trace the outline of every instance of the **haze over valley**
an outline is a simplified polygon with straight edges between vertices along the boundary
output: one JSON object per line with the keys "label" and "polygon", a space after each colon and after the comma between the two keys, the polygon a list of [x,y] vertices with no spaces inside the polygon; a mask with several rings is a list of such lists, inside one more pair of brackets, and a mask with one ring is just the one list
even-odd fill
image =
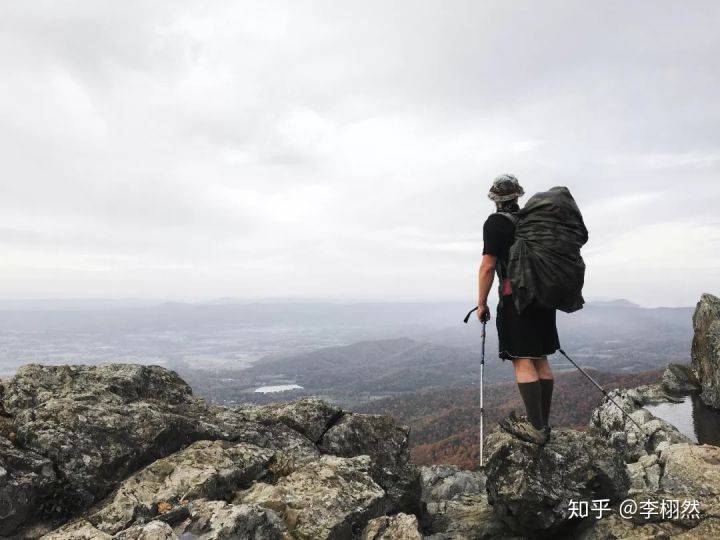
{"label": "haze over valley", "polygon": [[[181,304],[89,302],[11,303],[0,305],[0,372],[4,378],[13,374],[18,366],[28,363],[65,364],[124,362],[164,365],[186,377],[198,395],[216,403],[255,403],[289,399],[305,395],[318,395],[348,407],[409,392],[474,383],[478,376],[480,349],[480,324],[474,316],[466,326],[461,321],[470,306],[458,302],[434,303],[353,303],[285,302]],[[583,310],[572,314],[557,313],[562,346],[578,364],[604,371],[633,373],[663,368],[669,362],[689,361],[692,308],[642,308],[626,301],[588,303]],[[489,383],[513,380],[511,366],[498,360],[494,318],[487,327],[485,380]],[[271,393],[255,392],[261,386],[298,385],[293,391]],[[555,354],[550,361],[557,372],[575,370],[565,359]]]}

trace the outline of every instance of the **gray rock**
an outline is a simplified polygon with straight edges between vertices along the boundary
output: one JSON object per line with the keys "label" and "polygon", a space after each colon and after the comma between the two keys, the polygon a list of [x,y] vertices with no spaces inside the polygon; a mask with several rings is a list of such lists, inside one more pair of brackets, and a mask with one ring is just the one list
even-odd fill
{"label": "gray rock", "polygon": [[700,524],[686,532],[672,536],[673,540],[714,540],[720,538],[720,518],[716,517],[712,517],[703,520]]}
{"label": "gray rock", "polygon": [[689,495],[707,500],[720,496],[720,447],[709,445],[701,445],[684,443],[671,445],[660,453],[659,461],[663,468],[663,473],[659,486],[662,491],[678,495]]}
{"label": "gray rock", "polygon": [[563,429],[557,429],[548,443],[542,447],[522,441],[498,429],[487,437],[488,458],[486,468],[488,501],[492,505],[495,515],[517,534],[547,537],[558,536],[570,519],[570,500],[609,499],[611,504],[626,496],[630,483],[623,460],[604,440],[586,433]]}
{"label": "gray rock", "polygon": [[663,374],[662,383],[663,390],[672,394],[685,394],[700,389],[700,384],[697,380],[690,366],[685,364],[669,363]]}
{"label": "gray rock", "polygon": [[450,465],[435,465],[421,468],[423,511],[421,525],[428,538],[434,540],[446,540],[488,538],[499,539],[516,537],[507,526],[496,518],[487,500],[485,484],[486,480],[484,473],[462,470]]}
{"label": "gray rock", "polygon": [[362,536],[362,540],[423,540],[423,535],[419,532],[417,518],[413,515],[409,515],[402,513],[391,516],[385,516],[371,520],[366,527]]}
{"label": "gray rock", "polygon": [[720,408],[720,299],[710,294],[703,294],[696,307],[693,317],[694,334],[691,352],[691,367],[701,385],[702,391],[700,396],[703,402],[711,407]]}
{"label": "gray rock", "polygon": [[161,512],[168,514],[174,509],[182,516],[181,501],[190,501],[196,499],[219,499],[230,498],[236,490],[247,488],[254,481],[267,475],[267,468],[274,456],[273,451],[242,443],[238,444],[221,441],[199,441],[169,457],[158,460],[126,479],[109,498],[90,511],[87,519],[98,529],[111,534],[115,534],[139,521],[147,521],[158,518]]}
{"label": "gray rock", "polygon": [[196,440],[216,437],[214,428],[199,421],[192,416],[176,413],[162,404],[146,402],[133,402],[123,406],[91,405],[68,398],[50,400],[33,409],[20,412],[15,419],[20,444],[50,458],[55,463],[63,478],[68,492],[60,502],[68,509],[80,509],[106,495],[120,480],[148,463],[165,456]]}
{"label": "gray rock", "polygon": [[350,539],[360,534],[370,519],[383,515],[385,506],[385,491],[373,481],[370,475],[371,461],[368,456],[345,458],[333,456],[324,456],[281,479],[274,485],[258,483],[248,490],[239,493],[233,503],[259,505],[274,511],[282,518],[293,536],[301,540],[335,540]]}
{"label": "gray rock", "polygon": [[372,458],[371,476],[388,493],[386,513],[404,512],[416,514],[420,512],[421,483],[419,470],[410,463],[408,442],[409,428],[398,424],[389,416],[357,414],[346,414],[331,428],[326,432],[320,441],[319,448],[323,453],[346,457],[368,455]]}
{"label": "gray rock", "polygon": [[57,479],[51,462],[39,454],[16,447],[8,440],[0,436],[0,537],[12,534],[17,528],[28,520],[37,518],[41,512],[41,508],[51,504],[51,499],[47,496],[55,489]]}
{"label": "gray rock", "polygon": [[291,402],[252,407],[239,407],[236,412],[247,421],[252,421],[272,425],[281,423],[302,434],[314,443],[318,442],[325,432],[338,420],[343,416],[343,411],[327,402],[316,398],[310,398]]}
{"label": "gray rock", "polygon": [[[582,540],[598,540],[608,538],[690,538],[704,539],[715,538],[719,523],[720,505],[720,447],[680,443],[671,445],[658,453],[643,457],[637,463],[629,464],[627,468],[634,470],[633,487],[629,492],[628,499],[634,500],[641,512],[645,502],[652,501],[658,505],[658,511],[651,515],[644,516],[636,512],[632,519],[619,519],[617,506],[612,508],[613,513],[591,524],[586,522],[576,536]],[[668,500],[678,501],[680,515],[663,515],[659,510],[659,502]],[[688,511],[684,506],[685,502],[696,500],[699,504],[697,517],[681,515]],[[641,479],[641,469],[653,473]]]}
{"label": "gray rock", "polygon": [[486,496],[468,494],[456,496],[452,500],[432,502],[428,503],[427,508],[422,520],[422,527],[426,540],[467,540],[486,539],[509,540],[513,539],[524,540],[526,537],[520,537],[512,532],[506,525],[496,518],[492,508],[488,503]]}
{"label": "gray rock", "polygon": [[89,403],[121,404],[139,401],[152,400],[172,404],[184,404],[192,395],[191,388],[181,379],[177,373],[158,366],[148,366],[133,364],[111,364],[94,366],[76,365],[46,366],[37,364],[29,364],[19,368],[15,376],[7,382],[3,398],[5,410],[14,415],[23,410],[35,408],[49,400],[68,398]]}
{"label": "gray rock", "polygon": [[83,519],[79,519],[63,526],[41,537],[41,540],[111,540],[112,536],[97,529],[90,523]]}
{"label": "gray rock", "polygon": [[191,396],[189,387],[173,372],[154,366],[113,364],[102,366],[23,366],[8,383],[4,395],[4,407],[13,413],[19,444],[54,461],[63,483],[63,492],[54,494],[54,500],[67,512],[77,511],[102,498],[123,478],[154,460],[170,454],[196,440],[219,438],[216,427],[200,419],[206,411],[204,402]]}
{"label": "gray rock", "polygon": [[[678,534],[686,530],[681,526],[670,523],[658,523],[638,524],[620,517],[620,515],[614,513],[609,515],[605,515],[600,519],[588,519],[584,525],[574,536],[577,540],[607,540],[611,539],[666,540],[679,538]],[[701,538],[713,538],[711,537],[697,537]]]}
{"label": "gray rock", "polygon": [[[115,364],[100,366],[25,366],[1,388],[2,405],[13,414],[7,425],[17,431],[18,449],[8,442],[0,458],[13,467],[13,481],[18,479],[23,466],[28,468],[28,482],[7,489],[15,496],[28,486],[27,499],[15,497],[12,518],[5,532],[13,532],[25,517],[39,517],[44,503],[35,497],[36,487],[60,510],[56,517],[86,516],[47,534],[52,538],[103,538],[112,533],[125,538],[171,538],[169,526],[176,536],[272,538],[331,538],[358,537],[370,519],[383,515],[386,510],[419,509],[420,473],[409,461],[408,430],[386,417],[345,414],[338,408],[316,399],[262,407],[207,407],[176,374],[159,367]],[[31,522],[23,530],[33,537],[50,527]],[[317,441],[325,452],[339,455],[321,457]],[[36,474],[39,466],[47,474],[45,479]]]}
{"label": "gray rock", "polygon": [[113,537],[116,540],[175,540],[178,538],[171,527],[168,524],[161,521],[152,521],[146,524],[134,526],[121,532]]}
{"label": "gray rock", "polygon": [[[672,444],[691,441],[688,437],[680,433],[674,426],[650,413],[642,407],[647,404],[659,403],[670,399],[660,385],[644,385],[633,389],[615,389],[607,392],[614,402],[607,398],[592,412],[588,433],[606,439],[617,453],[621,454],[627,463],[635,462],[642,456],[659,451]],[[631,421],[617,406],[630,415]],[[636,423],[641,426],[641,432]]]}
{"label": "gray rock", "polygon": [[662,470],[657,453],[641,456],[637,462],[627,464],[626,466],[631,483],[629,493],[637,493],[657,490],[659,487],[659,482]]}
{"label": "gray rock", "polygon": [[175,527],[174,532],[184,540],[285,540],[291,538],[284,524],[275,512],[262,506],[242,504],[235,505],[220,501],[197,500],[190,503],[189,507],[190,517],[184,522]]}
{"label": "gray rock", "polygon": [[420,467],[422,486],[422,501],[426,503],[451,500],[457,496],[474,494],[479,495],[485,495],[485,477],[483,473],[460,469],[451,465],[433,465]]}
{"label": "gray rock", "polygon": [[275,468],[278,475],[284,475],[289,474],[297,468],[315,460],[319,457],[320,453],[314,443],[304,435],[282,423],[271,421],[265,417],[262,422],[258,421],[258,415],[251,412],[252,407],[223,407],[215,406],[210,409],[210,419],[216,423],[223,439],[235,442],[243,442],[282,452],[282,455],[277,455]]}

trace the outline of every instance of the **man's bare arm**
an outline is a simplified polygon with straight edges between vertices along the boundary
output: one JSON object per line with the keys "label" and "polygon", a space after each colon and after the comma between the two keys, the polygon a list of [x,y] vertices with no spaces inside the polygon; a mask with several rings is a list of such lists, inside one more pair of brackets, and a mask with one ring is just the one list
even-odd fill
{"label": "man's bare arm", "polygon": [[485,254],[482,259],[479,270],[479,285],[478,308],[477,313],[480,320],[490,320],[490,312],[487,306],[487,301],[494,279],[495,270],[497,262],[497,257],[493,255]]}

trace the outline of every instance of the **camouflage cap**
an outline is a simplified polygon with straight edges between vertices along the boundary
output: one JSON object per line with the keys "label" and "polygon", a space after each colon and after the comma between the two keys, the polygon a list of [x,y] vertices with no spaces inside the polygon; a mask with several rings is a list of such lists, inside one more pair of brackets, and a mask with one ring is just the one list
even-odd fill
{"label": "camouflage cap", "polygon": [[488,197],[495,202],[504,202],[518,197],[524,195],[524,191],[515,176],[511,174],[504,174],[495,178],[488,194]]}

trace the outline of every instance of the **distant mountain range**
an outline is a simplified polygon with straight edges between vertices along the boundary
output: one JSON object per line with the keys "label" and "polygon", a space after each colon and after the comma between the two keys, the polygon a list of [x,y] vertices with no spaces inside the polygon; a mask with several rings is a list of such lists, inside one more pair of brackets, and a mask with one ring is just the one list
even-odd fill
{"label": "distant mountain range", "polygon": [[[25,303],[0,303],[0,373],[11,375],[19,363],[91,363],[125,361],[161,365],[180,371],[200,394],[215,402],[261,402],[285,400],[298,395],[318,395],[347,406],[416,391],[469,384],[477,380],[481,349],[480,324],[474,316],[466,325],[461,320],[471,306],[455,302],[378,303],[278,302],[138,305],[131,301],[114,304],[101,300],[87,302]],[[571,314],[558,313],[558,327],[562,345],[577,363],[603,371],[631,373],[663,368],[669,361],[682,362],[689,360],[692,308],[640,308],[626,300],[587,303],[584,309]],[[512,366],[499,360],[494,317],[487,326],[485,381],[489,383],[513,380]],[[255,394],[257,387],[277,384],[296,384],[304,387],[293,394]],[[557,373],[575,369],[557,354],[549,359]]]}

